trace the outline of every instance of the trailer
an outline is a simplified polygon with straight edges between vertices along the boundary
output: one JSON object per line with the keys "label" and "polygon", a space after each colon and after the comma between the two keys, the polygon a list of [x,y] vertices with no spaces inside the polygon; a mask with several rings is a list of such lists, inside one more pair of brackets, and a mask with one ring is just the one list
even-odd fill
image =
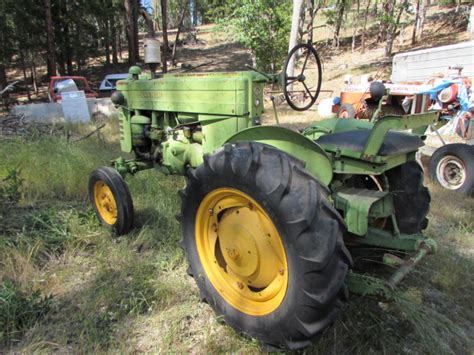
{"label": "trailer", "polygon": [[428,81],[432,78],[434,73],[448,74],[451,67],[463,67],[463,76],[474,78],[474,40],[462,43],[396,54],[393,58],[391,82],[396,83],[423,83]]}

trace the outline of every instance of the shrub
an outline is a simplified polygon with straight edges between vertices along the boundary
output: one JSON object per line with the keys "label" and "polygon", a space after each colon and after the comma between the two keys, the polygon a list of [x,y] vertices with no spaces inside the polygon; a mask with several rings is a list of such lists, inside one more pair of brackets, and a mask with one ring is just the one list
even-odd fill
{"label": "shrub", "polygon": [[279,70],[282,65],[287,53],[289,36],[291,28],[291,13],[292,9],[291,2],[286,0],[242,0],[229,17],[220,21],[221,26],[228,32],[230,32],[237,41],[247,48],[251,50],[256,60],[258,69],[268,72],[275,72]]}

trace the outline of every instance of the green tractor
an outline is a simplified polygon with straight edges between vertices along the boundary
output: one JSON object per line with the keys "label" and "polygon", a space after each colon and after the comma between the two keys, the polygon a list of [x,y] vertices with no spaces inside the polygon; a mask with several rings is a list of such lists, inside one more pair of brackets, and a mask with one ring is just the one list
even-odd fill
{"label": "green tractor", "polygon": [[[126,153],[134,153],[135,159],[118,158],[108,167],[99,168],[91,174],[89,185],[90,198],[100,221],[118,234],[126,234],[132,227],[134,213],[132,199],[124,177],[152,167],[162,173],[187,176],[187,185],[180,193],[182,204],[178,217],[182,231],[182,245],[189,263],[188,273],[194,277],[202,297],[224,321],[238,331],[256,338],[263,344],[282,349],[300,349],[310,345],[333,323],[349,293],[375,293],[396,287],[405,275],[427,254],[435,252],[437,243],[421,234],[427,225],[430,195],[423,183],[423,170],[415,160],[416,151],[424,144],[419,133],[438,118],[435,113],[384,117],[372,123],[353,119],[331,119],[317,122],[298,132],[280,126],[261,125],[264,85],[280,83],[290,106],[298,110],[308,109],[317,99],[321,85],[321,65],[316,51],[309,44],[301,44],[291,51],[281,75],[269,75],[253,70],[242,72],[185,74],[143,75],[139,67],[131,67],[128,80],[118,81],[118,90],[111,99],[120,110],[121,149]],[[396,269],[386,281],[352,271],[354,251],[364,247],[394,251],[380,256],[381,260]],[[296,62],[295,74],[288,71],[290,61]],[[396,132],[411,129],[412,133]],[[406,258],[396,256],[406,252]]]}

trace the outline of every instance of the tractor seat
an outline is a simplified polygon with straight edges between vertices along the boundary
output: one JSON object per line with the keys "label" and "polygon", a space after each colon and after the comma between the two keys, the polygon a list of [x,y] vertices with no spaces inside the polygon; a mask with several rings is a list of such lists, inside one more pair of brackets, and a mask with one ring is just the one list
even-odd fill
{"label": "tractor seat", "polygon": [[[323,135],[318,139],[315,142],[322,146],[325,150],[334,152],[337,150],[349,150],[357,152],[362,152],[365,146],[371,132],[372,130],[362,129],[360,130],[353,130]],[[403,154],[415,151],[420,147],[424,145],[423,141],[417,136],[405,133],[389,131],[385,136],[384,141],[378,152],[378,156],[387,156]]]}

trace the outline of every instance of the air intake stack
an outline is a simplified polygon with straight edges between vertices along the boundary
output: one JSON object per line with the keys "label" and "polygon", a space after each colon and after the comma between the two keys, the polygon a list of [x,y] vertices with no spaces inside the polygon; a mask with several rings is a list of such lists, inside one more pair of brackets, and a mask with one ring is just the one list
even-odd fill
{"label": "air intake stack", "polygon": [[159,40],[156,39],[155,34],[154,25],[152,20],[149,14],[146,10],[142,9],[141,13],[144,18],[147,25],[147,34],[144,40],[144,57],[145,64],[149,65],[152,76],[152,78],[156,78],[156,72],[157,68],[161,65],[161,48]]}

